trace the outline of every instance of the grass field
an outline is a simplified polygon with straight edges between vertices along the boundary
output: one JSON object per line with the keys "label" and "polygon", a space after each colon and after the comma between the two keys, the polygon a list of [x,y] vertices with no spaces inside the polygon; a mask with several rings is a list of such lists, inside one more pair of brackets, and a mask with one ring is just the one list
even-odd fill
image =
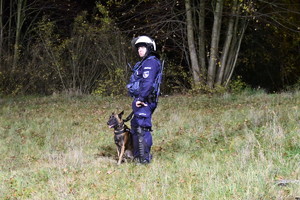
{"label": "grass field", "polygon": [[[114,111],[125,111],[125,117],[131,112],[130,98],[97,97],[93,96],[70,97],[64,96],[0,98],[0,199],[95,199],[99,200],[112,199],[208,199],[216,200],[233,199],[253,200],[262,199],[296,199],[300,197],[300,175],[300,92],[275,94],[267,94],[263,92],[245,93],[238,95],[227,94],[215,96],[169,96],[160,99],[159,106],[153,116],[154,126],[153,138],[154,142],[152,151],[154,158],[150,165],[143,166],[128,162],[117,167],[116,160],[116,151],[113,139],[113,132],[106,125],[109,115]],[[276,184],[281,180],[291,180],[295,182],[282,186]]]}

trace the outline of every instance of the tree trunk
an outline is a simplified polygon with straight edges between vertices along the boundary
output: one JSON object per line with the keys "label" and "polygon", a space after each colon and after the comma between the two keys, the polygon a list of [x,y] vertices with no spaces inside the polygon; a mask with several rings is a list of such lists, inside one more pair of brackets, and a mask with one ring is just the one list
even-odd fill
{"label": "tree trunk", "polygon": [[23,18],[23,0],[18,0],[17,4],[17,8],[16,29],[15,38],[14,49],[13,64],[12,69],[13,71],[16,67],[19,57],[19,43],[21,30]]}
{"label": "tree trunk", "polygon": [[240,49],[241,43],[244,36],[245,31],[248,25],[248,14],[246,14],[244,18],[239,17],[241,10],[240,12],[240,7],[237,7],[237,9],[235,15],[236,15],[234,25],[233,32],[233,36],[229,51],[227,58],[225,70],[223,77],[223,82],[222,84],[226,87],[227,87],[232,76],[234,70],[236,66],[238,56]]}
{"label": "tree trunk", "polygon": [[[3,44],[3,40],[4,42],[3,37],[3,15],[4,1],[2,0],[0,0],[0,59],[2,58]],[[1,70],[1,66],[0,64],[0,68]]]}
{"label": "tree trunk", "polygon": [[238,39],[239,31],[238,29],[240,21],[239,15],[238,17],[240,11],[240,7],[238,7],[237,15],[235,21],[233,31],[233,35],[234,33],[230,47],[228,56],[227,61],[227,66],[224,73],[223,80],[227,80],[230,74],[231,68],[234,62],[235,56],[234,54],[236,51],[238,43]]}
{"label": "tree trunk", "polygon": [[193,24],[192,15],[191,4],[190,0],[185,0],[186,15],[187,29],[187,36],[189,52],[191,61],[193,78],[195,84],[196,84],[200,82],[200,73],[198,61],[195,44],[194,35]]}
{"label": "tree trunk", "polygon": [[216,74],[216,63],[218,56],[218,51],[220,35],[220,31],[222,19],[223,0],[217,0],[216,2],[216,6],[214,14],[214,20],[212,32],[211,46],[210,53],[210,57],[208,70],[207,85],[211,88],[215,87],[214,86]]}
{"label": "tree trunk", "polygon": [[224,81],[223,80],[225,69],[227,67],[228,67],[227,63],[230,46],[232,42],[233,34],[234,21],[236,13],[237,7],[237,0],[234,0],[232,9],[232,13],[229,20],[225,43],[223,48],[222,55],[220,62],[221,66],[218,71],[218,76],[216,82],[218,85],[222,85]]}
{"label": "tree trunk", "polygon": [[201,74],[200,75],[201,80],[205,81],[206,73],[206,65],[205,40],[205,0],[200,0],[199,13],[199,50],[200,71]]}
{"label": "tree trunk", "polygon": [[13,0],[10,0],[9,7],[9,17],[8,21],[9,19],[8,24],[8,35],[7,46],[9,50],[10,51],[12,43],[12,26],[13,10]]}
{"label": "tree trunk", "polygon": [[238,41],[235,49],[233,62],[232,63],[228,69],[231,69],[227,72],[229,72],[227,76],[226,75],[226,80],[225,87],[227,87],[229,82],[231,78],[236,65],[237,60],[241,44],[246,28],[248,24],[248,21],[244,20],[243,27],[242,25],[241,31],[239,35]]}

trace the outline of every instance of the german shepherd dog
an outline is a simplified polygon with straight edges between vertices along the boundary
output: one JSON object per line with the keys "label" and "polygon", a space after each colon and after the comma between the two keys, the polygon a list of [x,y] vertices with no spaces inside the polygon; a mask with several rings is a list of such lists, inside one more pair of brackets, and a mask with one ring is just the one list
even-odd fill
{"label": "german shepherd dog", "polygon": [[133,146],[132,137],[130,131],[130,129],[125,125],[123,120],[122,119],[122,115],[124,114],[124,110],[122,112],[118,114],[112,113],[109,118],[107,124],[110,128],[114,128],[114,140],[117,147],[118,159],[118,160],[117,164],[120,165],[124,156],[131,159],[133,158]]}

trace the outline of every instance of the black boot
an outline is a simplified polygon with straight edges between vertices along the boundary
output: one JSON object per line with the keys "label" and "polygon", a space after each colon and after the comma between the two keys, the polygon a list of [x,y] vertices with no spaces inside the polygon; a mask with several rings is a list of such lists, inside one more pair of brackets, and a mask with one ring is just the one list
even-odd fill
{"label": "black boot", "polygon": [[139,155],[138,162],[142,164],[148,164],[149,162],[149,161],[145,159],[145,153],[144,138],[145,133],[144,132],[142,128],[140,127],[139,126],[137,130],[138,136],[139,151]]}

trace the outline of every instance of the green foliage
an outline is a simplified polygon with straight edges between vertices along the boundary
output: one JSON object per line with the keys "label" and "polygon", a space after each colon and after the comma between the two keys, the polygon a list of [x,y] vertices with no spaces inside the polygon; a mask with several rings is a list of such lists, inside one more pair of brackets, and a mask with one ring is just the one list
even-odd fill
{"label": "green foliage", "polygon": [[103,28],[107,28],[110,29],[111,25],[112,22],[113,24],[113,20],[110,18],[108,9],[106,8],[107,7],[98,2],[96,5],[96,6],[98,10],[102,16],[101,18],[97,18],[95,19],[99,19],[102,23]]}
{"label": "green foliage", "polygon": [[121,96],[126,95],[127,91],[127,89],[125,86],[127,82],[126,82],[125,78],[125,73],[123,69],[119,68],[118,67],[115,71],[110,74],[111,79],[107,79],[102,81],[98,81],[96,85],[97,85],[96,89],[94,90],[92,94],[99,96]]}
{"label": "green foliage", "polygon": [[[36,93],[43,94],[49,94],[63,92],[71,94],[88,94],[94,91],[98,87],[102,87],[98,84],[109,84],[114,93],[115,90],[121,91],[125,85],[116,84],[113,78],[116,72],[120,82],[128,75],[124,74],[122,79],[119,71],[127,71],[126,62],[126,46],[122,35],[109,18],[105,8],[99,4],[98,7],[103,16],[97,17],[91,16],[85,11],[79,14],[75,19],[71,30],[68,37],[64,36],[61,31],[57,29],[57,24],[53,21],[49,20],[49,16],[44,16],[33,30],[36,35],[35,42],[30,44],[29,48],[20,59],[20,65],[13,71],[1,71],[2,75],[0,80],[1,84],[1,89],[4,94],[32,94]],[[108,95],[109,90],[105,92]]]}
{"label": "green foliage", "polygon": [[247,88],[248,87],[246,83],[243,81],[241,76],[237,76],[237,78],[231,81],[229,85],[229,88],[230,92],[235,93],[240,93],[244,91],[246,87]]}
{"label": "green foliage", "polygon": [[[0,93],[5,95],[32,94],[49,94],[62,92],[80,94],[96,93],[100,95],[113,95],[123,93],[129,71],[126,66],[127,61],[132,59],[129,50],[129,42],[131,37],[146,33],[152,35],[156,40],[159,53],[163,52],[167,64],[162,91],[164,94],[187,93],[193,94],[206,93],[224,93],[229,92],[238,93],[245,88],[251,90],[238,80],[234,80],[228,89],[217,85],[214,89],[201,85],[193,85],[191,73],[186,61],[188,57],[185,35],[185,24],[181,20],[185,20],[184,3],[180,1],[173,2],[169,1],[136,1],[137,5],[121,0],[111,0],[94,2],[76,1],[67,2],[63,0],[58,3],[54,1],[35,1],[23,8],[26,18],[20,33],[20,42],[15,56],[13,51],[15,39],[15,22],[14,17],[18,11],[13,7],[13,13],[3,12],[3,36],[1,42],[0,75]],[[281,89],[293,89],[293,84],[297,88],[297,83],[300,72],[299,64],[299,12],[299,5],[288,1],[273,3],[238,0],[238,7],[243,15],[247,15],[246,20],[251,18],[241,48],[235,75],[242,74],[244,82],[253,86],[267,88],[272,92]],[[228,14],[223,17],[222,23],[227,24],[229,14],[234,1],[225,0],[223,12]],[[213,13],[206,8],[206,22],[213,22]],[[199,1],[193,1],[195,12],[199,6]],[[206,23],[207,30],[211,30],[212,23]],[[224,44],[225,36],[221,34],[220,42]],[[14,57],[18,59],[17,65],[13,66]],[[195,36],[200,33],[195,25]],[[62,16],[62,12],[66,15],[63,20],[57,17]],[[115,80],[116,73],[121,80]],[[194,23],[198,23],[199,18],[196,17]],[[124,77],[117,71],[123,71]],[[209,51],[209,43],[205,47]],[[226,30],[224,25],[221,32]],[[86,11],[79,11],[82,7]],[[175,20],[161,20],[162,18]]]}
{"label": "green foliage", "polygon": [[162,91],[163,94],[182,93],[184,93],[188,91],[188,89],[190,89],[192,81],[191,76],[190,78],[190,73],[186,71],[186,69],[182,66],[175,63],[174,61],[170,60],[165,60],[164,72],[163,76]]}

